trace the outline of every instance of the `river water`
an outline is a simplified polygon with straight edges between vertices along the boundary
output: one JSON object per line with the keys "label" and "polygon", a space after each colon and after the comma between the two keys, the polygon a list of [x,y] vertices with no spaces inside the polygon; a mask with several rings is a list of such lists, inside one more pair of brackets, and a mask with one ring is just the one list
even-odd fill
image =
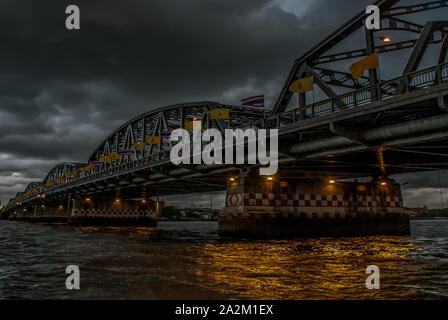
{"label": "river water", "polygon": [[[412,237],[331,238],[264,241],[222,238],[217,234],[217,222],[160,222],[158,228],[78,228],[61,225],[43,225],[0,220],[0,299],[275,299],[448,299],[448,220],[412,221]],[[68,265],[79,265],[81,289],[76,291],[68,291],[65,286],[65,270]],[[370,265],[379,266],[381,274],[381,290],[366,290],[366,268]]]}

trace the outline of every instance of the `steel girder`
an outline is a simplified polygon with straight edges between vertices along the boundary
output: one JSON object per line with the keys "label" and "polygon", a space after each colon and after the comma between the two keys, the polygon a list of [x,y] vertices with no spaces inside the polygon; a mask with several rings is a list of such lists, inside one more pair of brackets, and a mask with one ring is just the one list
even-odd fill
{"label": "steel girder", "polygon": [[[172,148],[168,138],[162,140],[161,145],[146,145],[144,150],[136,150],[131,147],[138,142],[145,142],[145,136],[161,136],[165,132],[185,127],[185,123],[195,119],[203,121],[203,127],[206,129],[215,128],[222,131],[230,127],[236,127],[244,123],[260,120],[263,116],[263,111],[256,109],[225,105],[213,102],[194,102],[196,103],[180,104],[166,107],[154,110],[137,117],[126,123],[109,135],[104,141],[93,153],[89,158],[89,162],[96,161],[101,157],[127,149],[132,149],[132,154],[122,157],[117,164],[130,161],[142,160],[149,162],[160,160]],[[230,108],[230,120],[210,120],[209,111],[219,108]],[[112,164],[106,164],[107,167]]]}
{"label": "steel girder", "polygon": [[[365,9],[294,62],[293,66],[272,109],[272,115],[280,114],[285,111],[288,107],[293,95],[289,90],[290,84],[301,77],[313,75],[316,83],[330,99],[334,96],[331,85],[353,90],[379,82],[376,70],[370,70],[369,75],[369,81],[362,77],[359,81],[354,81],[350,74],[345,71],[338,71],[334,68],[328,66],[322,67],[318,65],[367,56],[374,52],[383,53],[418,47],[420,49],[413,60],[412,66],[418,65],[415,61],[419,62],[418,56],[424,53],[429,44],[442,43],[446,37],[448,30],[441,22],[434,23],[428,32],[424,26],[396,17],[429,10],[433,10],[448,7],[448,1],[435,1],[406,6],[397,6],[403,0],[379,0],[373,3],[381,9],[381,30],[394,30],[419,34],[425,40],[413,39],[381,45],[374,45],[375,30],[366,32],[366,43],[364,48],[338,53],[330,53],[331,49],[345,40],[351,35],[364,27],[364,21],[366,17]],[[299,101],[300,106],[306,106],[305,94],[301,94]],[[440,56],[444,58],[446,50],[443,46]],[[423,45],[418,44],[423,41]]]}
{"label": "steel girder", "polygon": [[52,168],[45,177],[42,183],[40,184],[44,185],[48,182],[53,182],[57,179],[60,178],[65,177],[65,175],[75,171],[86,165],[87,164],[81,163],[76,163],[64,162],[66,163],[61,163]]}
{"label": "steel girder", "polygon": [[26,193],[31,191],[42,185],[42,183],[40,182],[33,182],[29,183],[24,192]]}

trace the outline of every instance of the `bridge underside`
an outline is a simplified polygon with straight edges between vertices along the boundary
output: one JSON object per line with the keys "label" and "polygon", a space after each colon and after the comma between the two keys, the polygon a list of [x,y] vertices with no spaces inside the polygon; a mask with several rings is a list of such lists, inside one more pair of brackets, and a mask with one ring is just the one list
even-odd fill
{"label": "bridge underside", "polygon": [[377,176],[430,171],[447,169],[448,131],[448,84],[443,84],[435,88],[426,89],[418,95],[412,92],[404,95],[368,105],[355,110],[351,109],[312,119],[300,121],[296,124],[287,125],[279,130],[282,138],[281,151],[290,157],[285,160],[285,167],[290,160],[289,168],[301,170],[305,173],[324,172],[335,177],[342,176]]}

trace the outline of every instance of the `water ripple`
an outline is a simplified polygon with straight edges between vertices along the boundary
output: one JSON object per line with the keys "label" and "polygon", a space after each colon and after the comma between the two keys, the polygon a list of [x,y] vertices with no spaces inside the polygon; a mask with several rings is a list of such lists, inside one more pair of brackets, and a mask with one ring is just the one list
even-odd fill
{"label": "water ripple", "polygon": [[[217,223],[197,223],[161,222],[158,228],[120,228],[116,227],[88,228],[74,228],[63,225],[47,225],[0,221],[0,299],[249,299],[448,299],[448,220],[433,221],[412,221],[412,237],[327,238],[262,241],[222,238],[217,234]],[[78,265],[81,270],[81,291],[70,291],[65,288],[65,267],[71,264]],[[371,291],[365,289],[366,269],[370,265],[377,265],[381,271],[381,290]]]}

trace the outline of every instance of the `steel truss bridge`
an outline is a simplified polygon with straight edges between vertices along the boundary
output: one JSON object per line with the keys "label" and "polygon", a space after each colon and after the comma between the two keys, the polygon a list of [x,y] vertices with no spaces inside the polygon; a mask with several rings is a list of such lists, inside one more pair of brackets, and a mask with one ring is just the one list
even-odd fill
{"label": "steel truss bridge", "polygon": [[[406,1],[394,0],[379,0],[374,3],[381,9],[381,30],[366,30],[364,23],[366,16],[364,10],[295,61],[270,114],[266,117],[263,111],[211,102],[200,102],[170,106],[149,112],[126,123],[110,135],[92,154],[86,163],[63,163],[54,167],[41,182],[32,183],[7,204],[5,210],[10,211],[24,204],[43,200],[57,202],[67,198],[93,194],[112,195],[119,194],[124,197],[135,197],[184,194],[225,190],[229,176],[245,171],[249,166],[223,165],[172,165],[169,156],[171,145],[168,139],[162,139],[161,145],[147,145],[143,151],[131,148],[136,142],[144,142],[146,136],[160,136],[171,130],[184,127],[186,122],[196,119],[202,120],[204,129],[215,128],[221,131],[228,128],[279,128],[280,150],[280,175],[284,179],[316,177],[349,178],[367,176],[383,177],[394,174],[448,169],[448,65],[447,61],[448,43],[448,21],[430,21],[420,24],[414,21],[419,13],[426,11],[448,12],[448,1],[437,1],[406,5]],[[355,80],[347,70],[351,60],[356,60],[376,52],[380,55],[401,50],[410,50],[408,60],[404,59],[401,75],[391,80],[380,80],[377,70],[370,70],[368,76]],[[299,94],[298,105],[291,106],[293,95],[288,89],[295,80],[313,75],[315,84],[326,97],[322,101],[310,102],[306,94]],[[102,157],[125,149],[133,151],[116,162],[102,165],[76,175],[69,174]],[[340,52],[336,51],[356,32],[362,32],[364,40],[359,49]],[[376,32],[394,32],[408,40],[378,44]],[[230,120],[210,120],[209,111],[225,107],[230,109]],[[422,68],[422,59],[429,56],[433,67]],[[343,62],[346,70],[338,70]],[[338,95],[337,90],[346,90]]]}

